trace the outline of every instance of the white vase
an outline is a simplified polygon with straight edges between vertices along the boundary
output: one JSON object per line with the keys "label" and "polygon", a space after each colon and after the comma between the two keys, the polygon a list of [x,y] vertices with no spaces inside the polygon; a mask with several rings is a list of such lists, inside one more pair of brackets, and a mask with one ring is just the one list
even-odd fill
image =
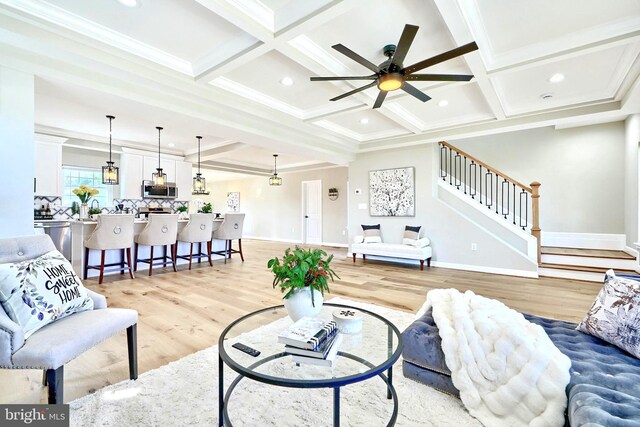
{"label": "white vase", "polygon": [[80,219],[86,219],[89,217],[88,212],[89,208],[88,205],[83,203],[83,204],[80,205],[80,210],[79,215]]}
{"label": "white vase", "polygon": [[305,287],[297,290],[287,299],[284,300],[284,305],[287,310],[289,316],[294,322],[306,316],[309,317],[314,317],[319,314],[324,301],[322,293],[314,289],[313,292],[314,304],[312,304],[311,291],[309,287]]}

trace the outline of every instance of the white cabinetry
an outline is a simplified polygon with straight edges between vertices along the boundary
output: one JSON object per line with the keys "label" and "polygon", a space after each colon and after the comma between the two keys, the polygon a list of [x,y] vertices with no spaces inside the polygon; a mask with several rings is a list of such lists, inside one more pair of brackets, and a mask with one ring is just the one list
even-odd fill
{"label": "white cabinetry", "polygon": [[[152,174],[157,172],[155,171],[158,167],[158,161],[157,157],[144,156],[143,172],[144,180],[152,180]],[[172,160],[164,159],[160,159],[160,165],[164,172],[167,176],[167,182],[176,182],[176,161]]]}
{"label": "white cabinetry", "polygon": [[123,153],[120,158],[120,189],[121,193],[120,197],[123,199],[140,199],[142,194],[143,168],[143,155]]}
{"label": "white cabinetry", "polygon": [[35,195],[44,196],[55,196],[62,197],[62,145],[58,143],[41,142],[35,141],[35,180],[34,191]]}
{"label": "white cabinetry", "polygon": [[178,195],[177,200],[182,201],[191,201],[192,195],[192,162],[175,161],[176,180],[176,184],[178,189]]}

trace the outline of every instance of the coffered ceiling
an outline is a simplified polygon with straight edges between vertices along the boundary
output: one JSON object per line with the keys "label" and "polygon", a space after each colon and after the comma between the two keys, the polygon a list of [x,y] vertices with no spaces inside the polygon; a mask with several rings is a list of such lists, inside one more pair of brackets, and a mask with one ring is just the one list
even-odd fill
{"label": "coffered ceiling", "polygon": [[[156,124],[165,126],[166,151],[194,158],[194,135],[203,134],[206,165],[217,170],[259,174],[270,172],[273,152],[281,154],[278,165],[291,170],[347,163],[361,152],[533,127],[618,120],[640,110],[640,1],[616,0],[615,5],[599,0],[491,0],[315,0],[139,0],[137,7],[126,7],[117,0],[0,0],[0,64],[36,74],[36,125],[37,132],[99,142],[105,142],[105,113],[117,114],[115,137],[123,147],[154,148]],[[396,44],[406,23],[420,26],[404,64],[412,64],[475,40],[479,50],[423,70],[429,73],[474,74],[470,82],[421,82],[414,85],[433,98],[425,104],[402,91],[390,92],[381,108],[371,109],[379,90],[374,87],[335,102],[328,100],[369,82],[363,81],[309,82],[311,76],[368,75],[370,71],[330,47],[339,42],[377,65],[384,60],[383,45]]]}

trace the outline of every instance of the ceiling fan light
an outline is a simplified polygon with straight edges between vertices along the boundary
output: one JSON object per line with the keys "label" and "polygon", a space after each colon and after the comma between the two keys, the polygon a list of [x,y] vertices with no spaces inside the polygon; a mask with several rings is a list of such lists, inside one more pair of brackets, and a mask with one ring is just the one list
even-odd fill
{"label": "ceiling fan light", "polygon": [[378,82],[378,89],[385,91],[393,91],[401,88],[403,84],[402,76],[398,73],[389,73],[391,74],[386,74],[379,77]]}

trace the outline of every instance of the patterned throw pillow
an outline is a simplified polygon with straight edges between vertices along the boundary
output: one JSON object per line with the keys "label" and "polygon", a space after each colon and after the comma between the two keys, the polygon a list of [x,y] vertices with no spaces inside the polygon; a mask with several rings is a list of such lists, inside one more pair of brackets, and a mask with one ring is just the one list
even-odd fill
{"label": "patterned throw pillow", "polygon": [[374,225],[361,225],[363,231],[364,239],[364,243],[382,243],[381,237],[381,233],[380,224]]}
{"label": "patterned throw pillow", "polygon": [[421,228],[421,226],[405,226],[405,229],[403,237],[403,244],[409,245],[413,245],[415,241],[419,239]]}
{"label": "patterned throw pillow", "polygon": [[74,313],[93,309],[93,302],[80,280],[75,274],[71,265],[60,252],[54,250],[34,259],[13,263],[0,264],[0,304],[10,318],[24,329],[26,338],[49,323]]}
{"label": "patterned throw pillow", "polygon": [[640,281],[620,277],[616,277],[613,270],[607,270],[604,284],[591,308],[577,329],[588,334],[595,336],[616,346],[628,352],[636,357],[640,358],[640,299]]}

